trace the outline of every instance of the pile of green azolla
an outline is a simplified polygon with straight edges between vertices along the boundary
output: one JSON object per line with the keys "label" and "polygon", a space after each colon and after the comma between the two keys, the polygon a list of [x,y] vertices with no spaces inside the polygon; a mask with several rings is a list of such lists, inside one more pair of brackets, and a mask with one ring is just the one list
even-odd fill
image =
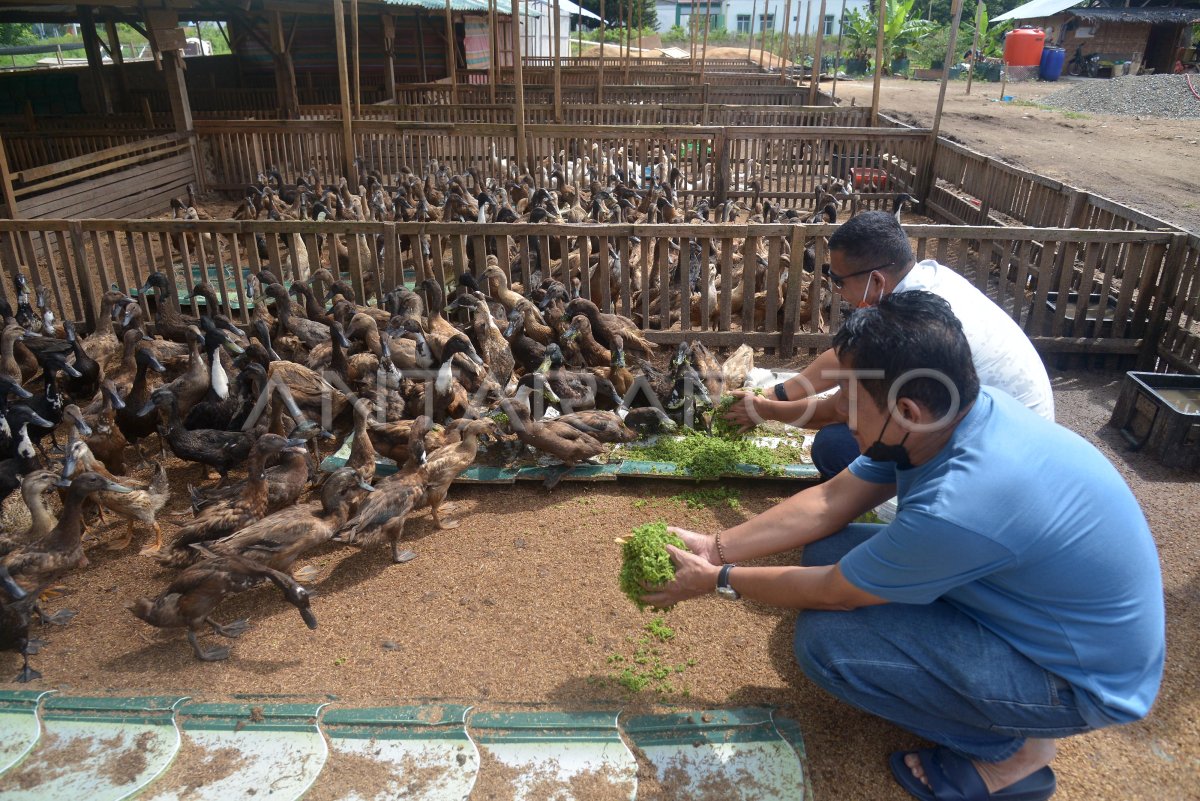
{"label": "pile of green azolla", "polygon": [[675,568],[664,545],[670,544],[682,549],[686,549],[684,542],[675,534],[668,532],[664,521],[657,521],[634,528],[630,536],[624,539],[622,546],[622,565],[619,577],[619,588],[642,610],[647,606],[640,598],[650,587],[662,587],[674,578]]}
{"label": "pile of green azolla", "polygon": [[801,448],[785,446],[772,448],[758,445],[746,438],[731,440],[692,431],[677,437],[660,437],[653,446],[627,449],[624,453],[630,458],[648,461],[672,462],[698,480],[714,479],[724,475],[737,474],[739,465],[756,466],[769,475],[779,475],[786,465],[800,462],[803,456]]}

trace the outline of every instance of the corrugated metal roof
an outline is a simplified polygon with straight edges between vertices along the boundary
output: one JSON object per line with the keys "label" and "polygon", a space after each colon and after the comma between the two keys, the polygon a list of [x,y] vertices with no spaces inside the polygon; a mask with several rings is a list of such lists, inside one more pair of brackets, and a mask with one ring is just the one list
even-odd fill
{"label": "corrugated metal roof", "polygon": [[1080,0],[1031,0],[1031,1],[1015,8],[1006,13],[991,19],[992,23],[1012,19],[1018,20],[1043,18],[1051,16],[1059,12],[1080,4]]}
{"label": "corrugated metal roof", "polygon": [[[401,7],[418,7],[433,11],[444,11],[446,5],[445,0],[383,0],[384,4]],[[487,0],[450,0],[451,11],[473,13],[488,13],[489,7]],[[512,10],[510,0],[495,0],[497,14],[512,15]],[[531,8],[530,16],[534,17],[541,16]]]}
{"label": "corrugated metal roof", "polygon": [[1072,8],[1071,14],[1085,21],[1102,21],[1157,24],[1161,23],[1194,24],[1200,21],[1200,9],[1194,8]]}

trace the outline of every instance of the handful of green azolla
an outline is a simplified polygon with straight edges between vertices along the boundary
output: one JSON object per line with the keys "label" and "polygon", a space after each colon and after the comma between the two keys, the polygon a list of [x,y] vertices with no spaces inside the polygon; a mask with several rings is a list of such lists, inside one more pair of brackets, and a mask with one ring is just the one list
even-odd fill
{"label": "handful of green azolla", "polygon": [[632,529],[632,534],[621,542],[623,560],[619,580],[621,590],[642,610],[648,605],[642,602],[641,597],[650,588],[662,587],[674,578],[675,568],[664,545],[671,544],[686,551],[686,546],[681,538],[667,531],[666,524],[661,520]]}

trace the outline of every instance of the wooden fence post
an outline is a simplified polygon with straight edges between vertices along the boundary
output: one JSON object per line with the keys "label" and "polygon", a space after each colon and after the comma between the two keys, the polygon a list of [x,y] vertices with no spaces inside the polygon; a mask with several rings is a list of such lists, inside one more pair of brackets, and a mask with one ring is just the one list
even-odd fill
{"label": "wooden fence post", "polygon": [[1165,318],[1169,300],[1169,293],[1176,285],[1186,257],[1189,244],[1187,234],[1180,232],[1172,236],[1163,257],[1163,267],[1154,296],[1154,305],[1151,316],[1143,336],[1143,344],[1135,367],[1140,370],[1151,370],[1157,360],[1165,329]]}
{"label": "wooden fence post", "polygon": [[[85,240],[81,222],[77,220],[69,220],[68,225],[68,230],[75,262],[76,278],[81,289],[82,302],[85,319],[89,331],[96,332],[97,320],[96,308],[99,298],[96,293],[97,288],[96,283],[98,279],[97,275],[88,269],[86,251],[84,245]],[[108,287],[103,287],[100,291],[107,291]]]}
{"label": "wooden fence post", "polygon": [[723,127],[718,130],[713,146],[717,157],[714,179],[714,193],[716,204],[724,204],[728,198],[729,162],[729,145],[727,129]]}
{"label": "wooden fence post", "polygon": [[341,102],[343,159],[342,174],[350,181],[352,186],[356,186],[359,179],[357,175],[352,175],[355,154],[352,124],[352,116],[346,46],[344,9],[342,0],[333,0],[333,9]]}

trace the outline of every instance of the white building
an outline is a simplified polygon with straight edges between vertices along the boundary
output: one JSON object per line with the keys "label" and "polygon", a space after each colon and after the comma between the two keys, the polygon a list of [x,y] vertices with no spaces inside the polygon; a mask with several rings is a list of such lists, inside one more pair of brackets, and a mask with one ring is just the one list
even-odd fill
{"label": "white building", "polygon": [[[522,43],[523,55],[529,57],[553,57],[553,0],[519,0],[518,8],[522,21],[523,38]],[[573,54],[569,46],[571,28],[577,27],[581,15],[590,21],[599,20],[599,16],[581,7],[571,0],[559,0],[559,37],[562,57],[567,58]]]}
{"label": "white building", "polygon": [[[677,24],[687,31],[693,11],[702,21],[707,9],[711,15],[710,29],[725,29],[732,33],[759,33],[766,29],[783,32],[786,0],[688,0],[657,0],[656,7],[658,22],[657,31],[664,32]],[[826,11],[824,21],[818,20],[821,0],[792,0],[790,30],[801,37],[806,33],[815,36],[823,29],[825,36],[837,36],[840,27],[839,18],[842,11],[842,0],[826,0]],[[856,8],[869,12],[869,0],[846,0],[846,14]]]}

